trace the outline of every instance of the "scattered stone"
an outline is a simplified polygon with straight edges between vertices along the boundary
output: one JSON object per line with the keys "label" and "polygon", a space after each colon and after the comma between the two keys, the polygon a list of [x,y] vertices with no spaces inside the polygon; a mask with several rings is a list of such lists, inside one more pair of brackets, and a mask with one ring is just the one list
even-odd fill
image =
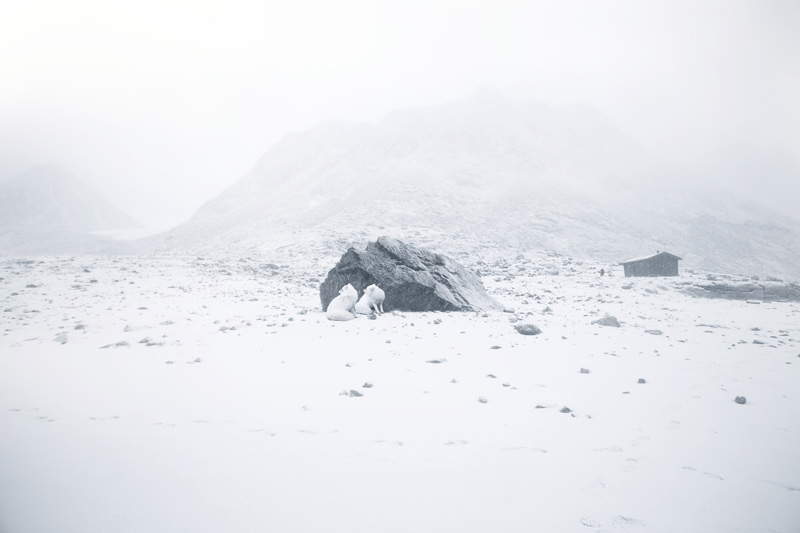
{"label": "scattered stone", "polygon": [[560,409],[561,414],[562,413],[571,413],[572,411],[569,407],[565,406]]}
{"label": "scattered stone", "polygon": [[61,344],[66,344],[68,340],[67,337],[67,333],[65,332],[61,332],[53,339],[55,342],[59,342]]}
{"label": "scattered stone", "polygon": [[478,402],[483,403],[487,403],[488,401],[487,397],[481,396],[478,398]]}
{"label": "scattered stone", "polygon": [[368,244],[364,252],[350,248],[329,272],[326,279],[320,286],[320,301],[324,310],[337,295],[340,289],[349,283],[360,293],[369,285],[375,284],[385,291],[384,307],[386,311],[488,311],[499,310],[503,307],[487,294],[479,277],[448,257],[413,247],[396,239],[384,236]]}
{"label": "scattered stone", "polygon": [[766,343],[756,339],[752,341],[753,344],[757,344],[762,345]]}
{"label": "scattered stone", "polygon": [[363,394],[356,390],[350,390],[349,392],[349,396],[352,397],[362,397],[363,395]]}
{"label": "scattered stone", "polygon": [[643,378],[639,378],[637,382],[637,383],[641,384],[645,384],[646,382],[647,381]]}
{"label": "scattered stone", "polygon": [[615,327],[619,328],[620,324],[614,316],[609,315],[594,321],[593,320],[592,324],[596,324],[598,325],[611,327]]}
{"label": "scattered stone", "polygon": [[439,318],[435,319],[434,318],[433,324],[437,324],[435,325],[441,324],[442,320]]}
{"label": "scattered stone", "polygon": [[581,368],[580,371],[581,374],[589,374],[590,372],[590,370],[585,368]]}
{"label": "scattered stone", "polygon": [[646,333],[653,335],[662,335],[663,332],[660,330],[645,330],[645,334]]}
{"label": "scattered stone", "polygon": [[514,329],[519,333],[523,335],[537,335],[543,332],[535,325],[531,324],[519,324],[514,326]]}
{"label": "scattered stone", "polygon": [[740,404],[745,404],[746,402],[746,397],[742,396],[737,396],[735,399],[735,403]]}
{"label": "scattered stone", "polygon": [[86,328],[87,327],[83,324],[78,324],[74,326],[75,331],[76,330],[85,330]]}
{"label": "scattered stone", "polygon": [[148,337],[145,337],[138,342],[141,344],[147,344],[152,342],[152,339]]}
{"label": "scattered stone", "polygon": [[366,382],[361,386],[364,388],[372,388],[373,386],[374,385],[370,382]]}
{"label": "scattered stone", "polygon": [[501,346],[497,345],[494,345],[490,347],[494,350],[501,349]]}
{"label": "scattered stone", "polygon": [[489,373],[491,374],[487,374],[486,377],[494,379],[496,379],[497,376],[493,374]]}
{"label": "scattered stone", "polygon": [[127,341],[118,341],[120,342],[105,345],[100,348],[103,349],[111,347],[125,347],[130,345]]}
{"label": "scattered stone", "polygon": [[426,363],[437,364],[443,363],[447,361],[447,359],[445,358],[439,358],[441,359],[437,359],[427,360]]}
{"label": "scattered stone", "polygon": [[193,362],[195,363],[199,363],[203,361],[202,360],[200,357],[196,357],[198,358],[195,358]]}

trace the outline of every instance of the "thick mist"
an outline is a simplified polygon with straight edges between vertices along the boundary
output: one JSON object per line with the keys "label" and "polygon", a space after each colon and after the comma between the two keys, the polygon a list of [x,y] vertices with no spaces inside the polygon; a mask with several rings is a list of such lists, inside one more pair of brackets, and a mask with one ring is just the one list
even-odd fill
{"label": "thick mist", "polygon": [[477,88],[488,86],[511,98],[544,102],[551,107],[579,102],[596,108],[658,158],[688,166],[711,184],[724,186],[789,214],[800,191],[800,105],[795,95],[800,93],[800,7],[791,2],[496,2],[491,5],[470,2],[305,2],[256,4],[243,2],[144,2],[64,3],[4,1],[0,6],[0,61],[4,83],[0,85],[0,179],[20,174],[35,164],[57,162],[124,211],[148,225],[166,227],[186,220],[196,209],[247,173],[268,148],[291,132],[306,130],[323,120],[380,122],[392,110],[469,98]]}

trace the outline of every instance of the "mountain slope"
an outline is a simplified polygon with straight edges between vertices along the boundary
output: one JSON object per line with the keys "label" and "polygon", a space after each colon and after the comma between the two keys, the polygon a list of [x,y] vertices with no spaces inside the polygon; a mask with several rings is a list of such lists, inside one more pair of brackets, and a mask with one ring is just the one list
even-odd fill
{"label": "mountain slope", "polygon": [[84,232],[125,228],[140,227],[139,223],[101,198],[79,180],[57,165],[50,164],[33,168],[21,176],[0,185],[0,230],[29,231],[69,231]]}
{"label": "mountain slope", "polygon": [[76,178],[56,165],[50,164],[33,168],[24,174],[0,184],[0,252],[4,254],[65,254],[88,253],[121,253],[129,250],[129,244],[89,233],[93,231],[142,227],[139,223],[101,198]]}
{"label": "mountain slope", "polygon": [[521,249],[544,249],[615,262],[665,248],[685,258],[684,267],[745,273],[800,277],[800,232],[795,222],[716,190],[707,190],[697,185],[703,178],[686,170],[658,164],[640,145],[620,132],[609,119],[584,105],[553,108],[540,103],[513,101],[492,93],[481,93],[468,100],[395,112],[376,125],[361,123],[325,123],[305,132],[290,135],[269,149],[252,170],[229,189],[200,208],[191,220],[159,239],[161,247],[255,247],[315,235],[374,237],[392,230],[400,239],[421,231],[443,246],[455,238],[488,246],[511,246]]}

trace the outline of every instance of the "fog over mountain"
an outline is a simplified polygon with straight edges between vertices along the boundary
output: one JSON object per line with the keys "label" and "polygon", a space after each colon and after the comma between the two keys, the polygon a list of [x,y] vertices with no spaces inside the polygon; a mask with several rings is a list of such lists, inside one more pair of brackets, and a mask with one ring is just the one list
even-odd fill
{"label": "fog over mountain", "polygon": [[267,246],[292,238],[330,232],[340,235],[363,233],[373,236],[385,228],[420,228],[446,239],[474,240],[485,245],[549,250],[615,262],[665,248],[685,258],[684,265],[711,270],[798,277],[800,231],[797,222],[732,194],[725,188],[696,185],[703,182],[699,172],[657,159],[616,127],[611,119],[584,105],[552,107],[539,102],[510,99],[485,89],[466,100],[393,112],[377,125],[367,123],[325,122],[305,132],[291,134],[270,148],[245,177],[199,209],[192,219],[157,239],[159,247],[240,248]]}
{"label": "fog over mountain", "polygon": [[93,231],[140,227],[141,224],[106,201],[74,176],[56,164],[50,164],[33,168],[19,177],[0,184],[0,230],[34,230]]}
{"label": "fog over mountain", "polygon": [[17,177],[0,182],[0,242],[5,253],[75,253],[79,251],[112,251],[120,249],[120,245],[92,236],[89,232],[142,227],[139,222],[109,203],[77,178],[56,164],[49,164],[33,168]]}

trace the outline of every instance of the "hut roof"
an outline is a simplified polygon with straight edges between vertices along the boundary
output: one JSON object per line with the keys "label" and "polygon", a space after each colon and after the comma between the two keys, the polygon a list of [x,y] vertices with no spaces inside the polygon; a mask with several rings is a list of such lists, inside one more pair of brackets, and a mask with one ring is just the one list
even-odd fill
{"label": "hut roof", "polygon": [[662,252],[654,254],[647,256],[639,257],[627,260],[618,264],[622,265],[635,262],[646,260],[654,258],[658,256],[664,256],[664,255],[672,257],[678,260],[682,260],[682,258],[673,254],[666,252]]}

